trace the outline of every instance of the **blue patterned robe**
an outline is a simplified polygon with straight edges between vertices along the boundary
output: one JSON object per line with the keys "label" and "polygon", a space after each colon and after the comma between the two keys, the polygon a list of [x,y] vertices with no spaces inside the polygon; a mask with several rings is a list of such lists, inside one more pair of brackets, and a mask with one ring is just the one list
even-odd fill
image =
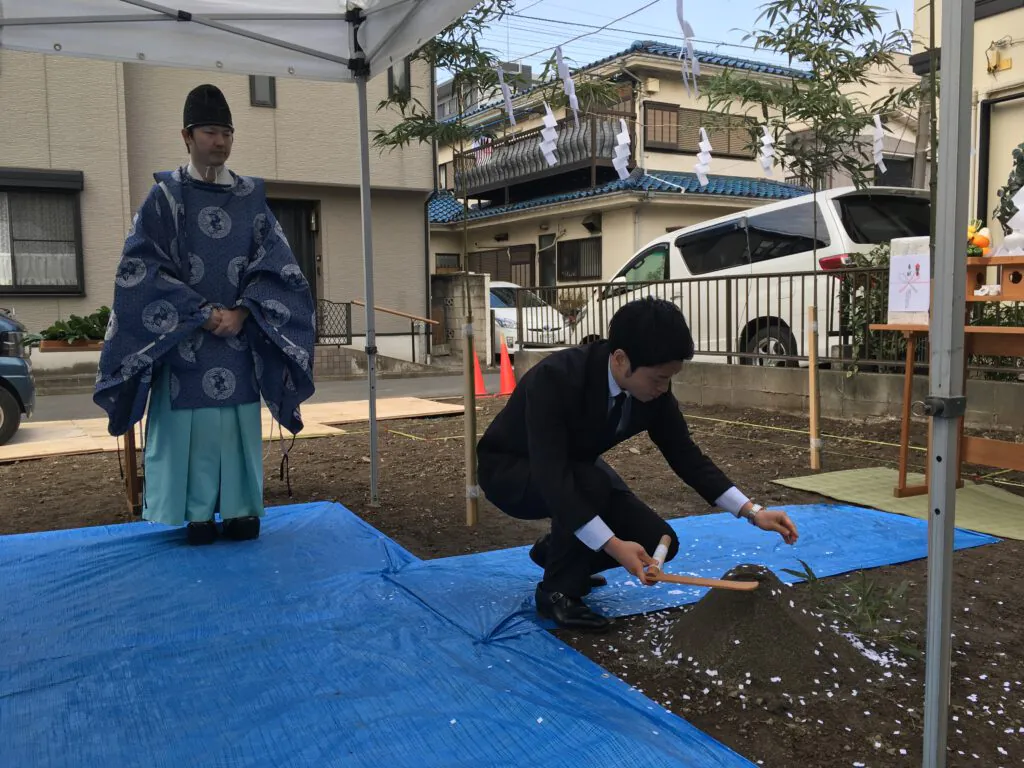
{"label": "blue patterned robe", "polygon": [[[114,301],[99,366],[94,401],[108,413],[110,434],[122,435],[143,417],[155,370],[162,366],[170,367],[171,409],[189,409],[257,403],[261,395],[272,415],[293,435],[303,428],[298,406],[313,393],[312,366],[316,315],[308,283],[299,268],[284,235],[266,203],[263,181],[231,174],[234,184],[229,187],[195,180],[182,168],[154,175],[157,181],[132,222],[116,276]],[[238,337],[224,339],[201,329],[214,307],[232,308],[246,306],[251,313]]]}
{"label": "blue patterned robe", "polygon": [[[261,394],[273,416],[294,435],[303,428],[298,406],[313,393],[312,369],[315,314],[309,286],[266,202],[263,182],[224,172],[231,184],[212,184],[196,179],[185,169],[156,174],[157,182],[132,222],[116,277],[114,299],[93,400],[108,412],[110,434],[122,435],[143,417],[149,401],[144,519],[170,524],[211,519],[218,510],[224,519],[264,514],[260,405]],[[237,337],[220,337],[202,328],[214,307],[233,308],[244,306],[251,312]]]}

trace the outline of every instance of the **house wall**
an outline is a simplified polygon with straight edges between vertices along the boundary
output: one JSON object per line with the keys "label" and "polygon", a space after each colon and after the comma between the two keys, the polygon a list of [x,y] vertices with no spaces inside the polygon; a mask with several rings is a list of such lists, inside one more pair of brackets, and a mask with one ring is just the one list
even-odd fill
{"label": "house wall", "polygon": [[85,186],[80,196],[85,295],[80,297],[16,297],[0,294],[0,305],[12,308],[31,331],[38,331],[71,314],[87,315],[110,301],[114,273],[131,217],[127,164],[122,64],[0,50],[0,166],[37,169],[82,171]]}
{"label": "house wall", "polygon": [[[350,84],[276,79],[277,108],[250,107],[249,77],[130,64],[124,66],[131,173],[132,201],[141,203],[152,183],[152,172],[187,162],[187,154],[181,136],[182,106],[190,89],[207,81],[222,89],[230,105],[237,132],[229,166],[242,173],[275,180],[357,187],[359,183],[359,144],[356,90]],[[433,187],[433,156],[430,144],[416,144],[383,153],[370,147],[370,174],[374,187],[429,192]],[[396,111],[374,112],[372,107],[386,96],[387,76],[383,73],[369,82],[367,97],[370,108],[370,133],[399,123]],[[421,88],[431,80],[426,65],[418,61],[412,69],[413,86]]]}
{"label": "house wall", "polygon": [[[238,137],[230,163],[238,172],[266,177],[271,196],[318,200],[321,204],[322,297],[338,302],[364,296],[359,192],[359,161],[355,88],[344,84],[276,80],[277,108],[251,107],[247,77],[15,52],[1,50],[0,63],[0,166],[84,172],[81,201],[85,297],[0,297],[0,306],[11,306],[30,330],[37,331],[70,314],[86,314],[112,301],[114,275],[131,217],[153,184],[152,172],[188,162],[181,134],[182,106],[189,89],[209,81],[223,88],[231,107]],[[370,149],[377,305],[421,316],[427,314],[425,200],[433,185],[433,149],[428,143],[384,153]],[[394,113],[373,113],[373,107],[385,94],[387,75],[380,75],[368,84],[371,130],[397,123]],[[378,314],[378,331],[409,333],[409,322]],[[415,64],[412,86],[429,94],[430,72],[424,64]],[[353,316],[356,333],[366,325],[358,310]]]}
{"label": "house wall", "polygon": [[[970,213],[973,219],[977,211],[980,185],[978,162],[980,148],[985,139],[980,133],[980,111],[978,103],[987,99],[1024,94],[1024,60],[1016,44],[1024,36],[1024,8],[1018,8],[974,22],[974,52],[972,62],[973,77],[971,147],[972,156]],[[992,214],[999,202],[996,193],[1005,184],[1013,166],[1012,150],[1024,140],[1024,98],[993,106],[988,136],[989,148],[987,199],[984,221],[990,227],[995,246],[1001,244],[1003,235],[1000,226]],[[916,7],[914,21],[915,53],[927,50],[929,27],[929,4],[924,2]],[[1003,60],[1010,59],[1009,67],[992,73],[987,72],[990,59],[995,62],[997,56]],[[936,46],[941,45],[941,2],[936,0]],[[998,40],[1005,42],[989,50]]]}
{"label": "house wall", "polygon": [[[424,217],[424,198],[421,192],[376,191],[371,195],[375,305],[425,318],[427,311]],[[365,299],[360,200],[358,190],[310,185],[269,183],[268,194],[274,197],[320,201],[320,241],[322,298],[337,303]],[[409,321],[379,312],[376,316],[376,333],[410,333]],[[365,332],[365,310],[361,307],[353,307],[353,331],[357,334]]]}
{"label": "house wall", "polygon": [[[986,99],[1024,94],[1024,55],[1017,45],[1000,47],[997,51],[1000,59],[1011,59],[1012,67],[989,75],[986,51],[994,41],[1005,39],[1016,41],[1024,38],[1024,7],[978,21],[974,25],[973,81],[976,98],[974,104]],[[1003,237],[1001,226],[992,214],[998,206],[997,190],[1004,186],[1013,167],[1012,152],[1024,139],[1024,98],[992,106],[989,135],[988,198],[985,214],[996,244],[1001,244]],[[970,210],[973,217],[977,208],[978,186],[978,168],[972,169],[972,201]],[[974,105],[972,117],[974,124],[973,135],[979,131],[980,109]],[[979,135],[971,144],[976,149],[982,140]],[[977,166],[977,155],[975,150],[971,161]]]}
{"label": "house wall", "polygon": [[[602,219],[602,281],[609,281],[643,245],[665,233],[668,227],[678,228],[693,225],[738,211],[760,206],[769,201],[741,200],[696,204],[691,199],[681,195],[675,198],[644,202],[629,202],[603,209],[592,207],[572,210],[561,215],[539,213],[517,221],[494,221],[484,225],[476,224],[469,230],[469,252],[531,244],[539,250],[539,237],[544,234],[558,234],[560,239],[574,239],[591,236],[581,223],[588,214],[600,211]],[[441,253],[462,253],[462,231],[457,227],[453,229],[432,229],[431,234],[431,271],[436,273],[436,254]],[[500,242],[494,239],[497,234],[507,235],[508,239]],[[573,285],[576,281],[560,281],[558,285]],[[539,283],[539,264],[535,268]]]}

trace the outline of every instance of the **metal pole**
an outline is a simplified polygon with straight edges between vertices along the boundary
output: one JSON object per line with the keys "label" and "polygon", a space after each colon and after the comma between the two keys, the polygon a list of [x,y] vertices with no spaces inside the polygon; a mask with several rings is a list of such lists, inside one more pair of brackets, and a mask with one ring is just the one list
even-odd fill
{"label": "metal pole", "polygon": [[933,280],[933,297],[930,318],[930,394],[926,405],[932,419],[933,437],[929,486],[929,533],[924,735],[923,758],[924,768],[943,768],[946,764],[950,674],[951,591],[959,427],[965,409],[964,388],[964,341],[966,264],[963,255],[963,229],[969,217],[970,105],[972,78],[974,3],[966,0],[948,0],[942,4],[942,105],[938,135],[943,146],[939,159],[935,225],[936,250],[931,272]]}
{"label": "metal pole", "polygon": [[367,355],[370,445],[370,505],[379,504],[378,487],[378,434],[376,418],[376,358],[375,329],[371,200],[368,119],[366,76],[360,75],[355,78],[357,89],[360,144],[360,192],[364,265],[364,284],[366,324],[365,350]]}

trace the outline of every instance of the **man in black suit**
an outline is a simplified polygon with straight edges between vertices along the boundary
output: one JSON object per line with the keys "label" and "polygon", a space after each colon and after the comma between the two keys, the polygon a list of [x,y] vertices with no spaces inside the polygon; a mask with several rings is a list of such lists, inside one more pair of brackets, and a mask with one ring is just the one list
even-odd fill
{"label": "man in black suit", "polygon": [[751,502],[693,442],[685,420],[670,389],[671,379],[694,354],[694,344],[685,319],[674,303],[647,297],[624,305],[611,319],[608,341],[557,351],[529,370],[478,443],[479,482],[487,498],[506,514],[519,519],[551,519],[551,532],[537,540],[529,555],[545,572],[535,594],[538,613],[564,627],[604,630],[610,623],[581,600],[594,587],[607,583],[598,573],[619,564],[646,584],[646,569],[663,534],[671,537],[668,560],[678,552],[678,541],[671,527],[634,494],[600,456],[611,447],[645,430],[678,476],[709,502],[764,530],[777,532],[791,545],[798,537],[796,527],[783,511],[765,509]]}

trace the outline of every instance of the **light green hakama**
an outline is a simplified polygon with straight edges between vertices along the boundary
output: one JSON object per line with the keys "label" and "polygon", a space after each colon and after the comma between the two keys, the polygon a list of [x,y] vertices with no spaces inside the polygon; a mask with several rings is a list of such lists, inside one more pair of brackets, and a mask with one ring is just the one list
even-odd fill
{"label": "light green hakama", "polygon": [[153,381],[145,453],[145,485],[142,517],[146,520],[171,525],[212,520],[217,511],[223,519],[263,515],[263,472],[260,403],[212,408],[172,410],[170,372],[166,365]]}

